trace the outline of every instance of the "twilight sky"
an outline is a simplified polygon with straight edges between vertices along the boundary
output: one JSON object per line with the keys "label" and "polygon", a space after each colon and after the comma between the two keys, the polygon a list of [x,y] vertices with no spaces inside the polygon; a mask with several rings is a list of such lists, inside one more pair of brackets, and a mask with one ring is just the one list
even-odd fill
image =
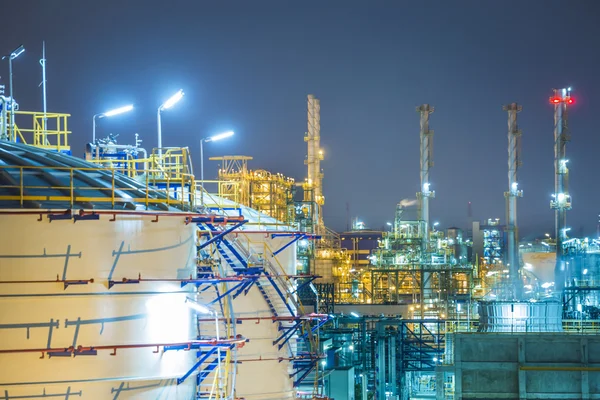
{"label": "twilight sky", "polygon": [[[2,4],[4,18],[0,52],[5,55],[22,43],[27,51],[14,62],[14,92],[22,110],[41,110],[40,65],[42,39],[47,44],[48,111],[71,113],[73,154],[82,156],[85,142],[91,139],[92,115],[124,104],[135,103],[134,113],[99,122],[98,136],[119,132],[120,143],[133,142],[133,133],[139,132],[148,150],[156,145],[156,108],[180,87],[187,93],[183,101],[163,115],[163,143],[167,146],[190,146],[198,170],[198,139],[230,128],[237,132],[231,140],[205,145],[205,157],[236,154],[254,156],[251,167],[280,172],[302,181],[305,176],[306,95],[313,92],[321,101],[321,142],[326,155],[324,163],[325,222],[334,229],[346,229],[346,202],[352,214],[376,229],[392,219],[396,202],[414,197],[419,188],[419,119],[414,107],[425,102],[433,105],[434,161],[430,182],[438,197],[431,202],[432,219],[445,226],[466,224],[467,202],[472,201],[474,218],[504,217],[507,185],[507,117],[501,106],[512,101],[524,105],[518,121],[523,133],[522,161],[518,177],[525,196],[519,200],[519,222],[522,238],[552,230],[553,213],[548,206],[553,188],[553,107],[547,102],[553,87],[573,86],[576,103],[569,112],[572,141],[568,146],[573,208],[567,216],[574,233],[593,234],[596,230],[600,189],[594,176],[600,147],[595,110],[600,110],[600,2],[593,0],[568,2],[551,0],[509,1],[264,1],[63,1],[21,0]],[[205,177],[216,178],[217,163],[205,162]],[[8,85],[8,64],[0,64],[1,83]]]}

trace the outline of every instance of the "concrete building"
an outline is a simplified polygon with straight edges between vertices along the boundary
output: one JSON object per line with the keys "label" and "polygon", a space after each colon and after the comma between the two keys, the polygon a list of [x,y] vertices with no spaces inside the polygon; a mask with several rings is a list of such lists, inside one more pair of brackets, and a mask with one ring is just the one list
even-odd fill
{"label": "concrete building", "polygon": [[549,333],[521,333],[515,334],[497,333],[463,333],[447,336],[447,350],[445,364],[436,369],[437,390],[436,399],[476,399],[600,399],[600,338],[594,335]]}

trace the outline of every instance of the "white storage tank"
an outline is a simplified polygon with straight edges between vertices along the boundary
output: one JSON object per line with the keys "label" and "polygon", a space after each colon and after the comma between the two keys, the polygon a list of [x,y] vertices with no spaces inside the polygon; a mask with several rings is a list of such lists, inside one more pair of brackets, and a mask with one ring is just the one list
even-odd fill
{"label": "white storage tank", "polygon": [[[236,395],[247,400],[291,400],[296,398],[292,363],[289,359],[297,354],[296,337],[291,338],[286,344],[281,347],[273,342],[286,331],[279,328],[293,326],[295,321],[274,321],[270,319],[274,316],[273,310],[281,317],[290,317],[286,304],[296,313],[293,289],[293,278],[286,285],[284,275],[296,275],[296,243],[289,244],[294,239],[291,227],[285,226],[279,221],[259,213],[255,210],[242,206],[239,211],[226,211],[232,216],[242,214],[248,223],[238,230],[226,236],[226,240],[239,252],[243,259],[249,260],[249,266],[262,268],[271,275],[275,275],[276,286],[288,301],[284,302],[273,285],[262,275],[257,285],[253,285],[247,293],[237,297],[233,302],[236,318],[240,318],[240,323],[236,324],[236,332],[250,341],[237,351],[237,358]],[[219,202],[220,206],[238,206],[212,196],[211,201]],[[221,262],[229,276],[235,273],[223,258]],[[266,302],[265,295],[271,301],[270,305]]]}
{"label": "white storage tank", "polygon": [[[0,386],[6,399],[45,397],[92,399],[193,399],[196,392],[196,380],[193,374],[181,384],[177,382],[197,361],[197,351],[164,351],[169,345],[194,341],[197,336],[195,314],[184,304],[186,296],[194,292],[194,286],[166,280],[195,277],[195,224],[186,224],[181,210],[161,203],[159,193],[145,193],[144,187],[129,179],[115,177],[79,160],[27,146],[0,141]],[[74,220],[70,215],[85,209],[87,219]],[[152,205],[140,204],[135,198],[156,199]],[[90,217],[89,212],[115,210],[108,213]]]}

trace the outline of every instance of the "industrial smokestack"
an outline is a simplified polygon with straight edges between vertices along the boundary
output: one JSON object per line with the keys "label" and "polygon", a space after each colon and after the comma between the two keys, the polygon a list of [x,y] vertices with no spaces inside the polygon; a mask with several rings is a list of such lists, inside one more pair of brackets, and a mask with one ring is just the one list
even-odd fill
{"label": "industrial smokestack", "polygon": [[312,95],[308,95],[307,102],[308,131],[305,137],[307,144],[307,158],[305,162],[307,166],[307,188],[305,188],[305,201],[310,201],[316,203],[314,219],[318,229],[322,224],[322,218],[321,207],[324,203],[324,198],[322,192],[322,180],[323,174],[321,173],[320,162],[323,158],[323,153],[320,147],[320,101]]}
{"label": "industrial smokestack", "polygon": [[563,242],[567,239],[566,212],[571,209],[571,199],[568,190],[568,172],[566,154],[566,144],[570,139],[567,124],[568,116],[567,112],[568,106],[574,102],[571,96],[571,88],[566,89],[554,89],[554,94],[550,99],[551,104],[554,104],[555,109],[554,114],[554,144],[555,191],[551,204],[551,208],[555,210],[556,263],[555,270],[555,289],[560,292],[564,288],[566,276],[566,264],[565,255],[563,249]]}
{"label": "industrial smokestack", "polygon": [[419,219],[424,222],[425,227],[424,238],[424,249],[426,249],[428,239],[429,225],[429,198],[435,197],[435,192],[430,190],[430,186],[429,175],[430,169],[433,165],[432,152],[433,154],[433,135],[434,131],[429,129],[429,116],[435,109],[428,104],[424,104],[416,108],[416,111],[420,113],[420,176],[421,190],[417,195],[420,204],[419,211]]}
{"label": "industrial smokestack", "polygon": [[503,110],[508,112],[508,190],[505,194],[506,200],[506,223],[507,245],[507,261],[509,265],[511,284],[514,298],[520,301],[522,294],[522,284],[520,278],[520,268],[518,242],[517,209],[517,197],[522,197],[522,191],[518,190],[517,171],[521,163],[520,158],[520,146],[521,132],[518,128],[517,121],[517,113],[521,111],[522,107],[515,103],[503,106]]}

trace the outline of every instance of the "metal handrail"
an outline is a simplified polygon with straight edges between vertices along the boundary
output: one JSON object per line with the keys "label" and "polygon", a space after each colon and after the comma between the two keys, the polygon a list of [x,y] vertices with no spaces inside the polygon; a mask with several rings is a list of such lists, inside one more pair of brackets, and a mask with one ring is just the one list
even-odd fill
{"label": "metal handrail", "polygon": [[[18,201],[21,207],[26,202],[46,202],[67,203],[72,207],[77,203],[110,203],[112,208],[118,203],[138,203],[143,204],[147,207],[154,204],[163,204],[177,206],[193,207],[194,196],[189,196],[189,187],[194,187],[194,176],[189,174],[182,174],[176,179],[162,176],[158,170],[144,170],[145,176],[144,181],[135,180],[142,186],[123,187],[117,186],[120,173],[115,168],[44,166],[0,166],[0,173],[14,177],[15,184],[2,186],[4,192],[13,190],[14,194],[0,194],[0,201]],[[38,173],[43,176],[51,173],[64,176],[68,175],[68,184],[62,185],[46,185],[40,184],[30,185],[25,182],[25,176]],[[80,176],[89,176],[95,173],[102,174],[110,181],[110,186],[106,187],[77,185],[74,180]],[[163,193],[165,197],[151,198],[150,195],[152,191]],[[167,187],[163,190],[157,190],[156,186],[160,182]],[[86,196],[82,193],[93,191],[95,195]]]}
{"label": "metal handrail", "polygon": [[[22,111],[14,111],[14,121],[19,116],[32,116],[32,121],[31,128],[25,128],[19,127],[13,120],[13,133],[9,140],[15,142],[19,142],[50,150],[59,151],[57,152],[70,150],[68,139],[68,135],[72,133],[68,128],[68,119],[71,114],[57,113],[50,113]],[[7,119],[10,121],[13,117],[13,113],[7,111]],[[55,129],[47,129],[50,121],[55,125]],[[33,138],[29,141],[25,138],[31,134]]]}

